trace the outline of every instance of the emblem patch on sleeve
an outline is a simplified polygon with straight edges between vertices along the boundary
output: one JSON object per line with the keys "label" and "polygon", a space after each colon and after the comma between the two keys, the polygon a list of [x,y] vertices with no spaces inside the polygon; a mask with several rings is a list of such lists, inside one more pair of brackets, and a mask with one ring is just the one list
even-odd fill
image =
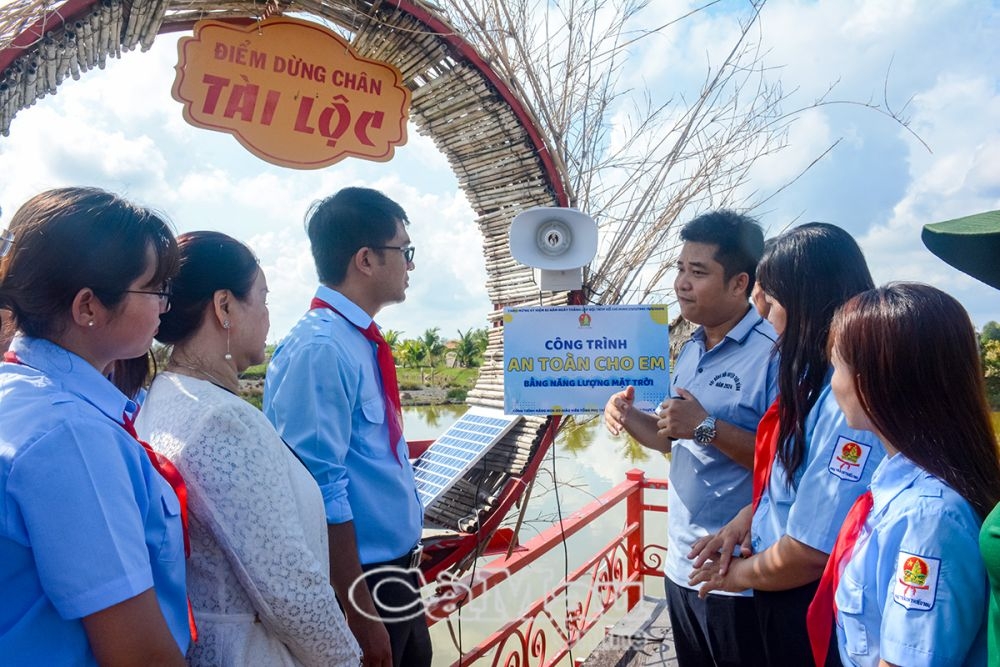
{"label": "emblem patch on sleeve", "polygon": [[872,448],[870,445],[853,441],[843,436],[839,436],[828,467],[830,473],[842,479],[855,482],[860,480]]}
{"label": "emblem patch on sleeve", "polygon": [[936,590],[941,563],[940,559],[919,556],[901,551],[898,558],[893,589],[893,600],[905,608],[926,611],[933,608],[936,597]]}

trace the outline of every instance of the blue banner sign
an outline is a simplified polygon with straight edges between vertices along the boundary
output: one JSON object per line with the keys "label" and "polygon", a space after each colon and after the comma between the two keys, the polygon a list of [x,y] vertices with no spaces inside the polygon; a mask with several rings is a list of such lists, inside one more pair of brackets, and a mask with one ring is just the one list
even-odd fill
{"label": "blue banner sign", "polygon": [[616,305],[612,306],[588,306],[504,308],[504,401],[506,414],[572,414],[601,412],[610,395],[630,385],[636,387],[635,406],[641,410],[654,411],[669,391],[669,339],[667,305]]}

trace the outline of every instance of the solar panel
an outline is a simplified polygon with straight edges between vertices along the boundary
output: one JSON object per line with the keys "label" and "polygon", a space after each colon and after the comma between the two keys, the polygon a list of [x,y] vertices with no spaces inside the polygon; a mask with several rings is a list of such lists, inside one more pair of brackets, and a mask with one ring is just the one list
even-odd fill
{"label": "solar panel", "polygon": [[502,411],[475,406],[471,408],[445,431],[413,464],[418,494],[425,508],[441,496],[461,477],[467,472],[522,418],[518,415],[505,415]]}

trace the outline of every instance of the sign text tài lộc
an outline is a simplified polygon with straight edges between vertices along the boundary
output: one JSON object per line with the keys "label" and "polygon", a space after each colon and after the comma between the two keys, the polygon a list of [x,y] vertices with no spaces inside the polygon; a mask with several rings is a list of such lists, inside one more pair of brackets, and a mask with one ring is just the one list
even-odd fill
{"label": "sign text t\u00e0i l\u1ed9c", "polygon": [[172,94],[184,106],[184,118],[194,126],[231,133],[249,150],[270,163],[296,168],[319,168],[333,164],[350,155],[383,162],[391,159],[395,146],[405,144],[410,94],[395,66],[359,57],[342,37],[321,25],[281,16],[244,26],[209,20],[196,23],[193,36],[181,39],[178,45],[179,59]]}

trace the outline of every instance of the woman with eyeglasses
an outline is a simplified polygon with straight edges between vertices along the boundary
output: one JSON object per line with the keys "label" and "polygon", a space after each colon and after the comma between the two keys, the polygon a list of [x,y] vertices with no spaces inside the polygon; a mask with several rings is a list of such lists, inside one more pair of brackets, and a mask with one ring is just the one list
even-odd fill
{"label": "woman with eyeglasses", "polygon": [[162,316],[157,340],[172,346],[168,366],[153,381],[137,423],[138,432],[174,463],[187,482],[191,513],[192,550],[188,578],[194,612],[199,625],[199,639],[187,656],[190,664],[216,667],[254,665],[358,665],[359,648],[347,626],[330,581],[329,554],[323,498],[315,481],[261,413],[239,396],[239,374],[249,366],[263,363],[269,322],[266,278],[250,248],[230,237],[217,232],[192,232],[178,236],[179,270],[172,282],[172,308]]}
{"label": "woman with eyeglasses", "polygon": [[0,308],[10,312],[18,330],[0,368],[0,654],[3,665],[85,665],[108,664],[181,665],[191,639],[185,582],[182,482],[135,438],[131,420],[136,408],[103,374],[117,360],[137,357],[149,349],[165,304],[160,294],[175,268],[177,245],[166,223],[158,215],[104,191],[88,188],[66,188],[44,192],[25,203],[11,219],[0,265]]}

